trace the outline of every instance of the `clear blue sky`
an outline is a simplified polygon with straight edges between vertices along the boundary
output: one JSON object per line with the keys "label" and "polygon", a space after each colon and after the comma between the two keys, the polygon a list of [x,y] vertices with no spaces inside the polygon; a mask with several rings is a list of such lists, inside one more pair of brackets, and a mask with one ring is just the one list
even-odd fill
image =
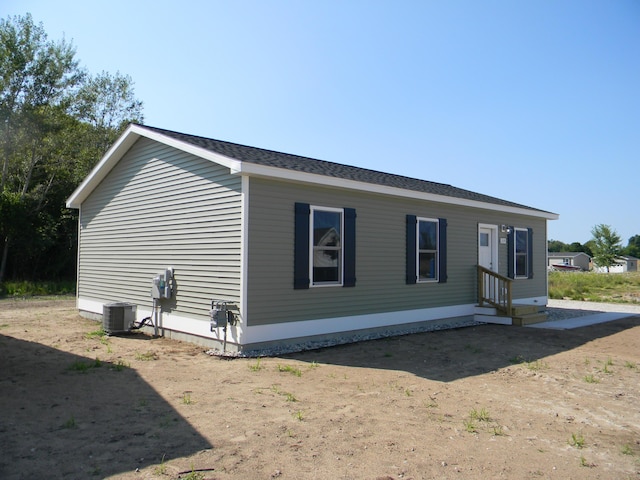
{"label": "clear blue sky", "polygon": [[132,77],[137,97],[144,101],[145,124],[153,126],[455,185],[560,214],[560,220],[549,222],[549,239],[588,242],[593,225],[609,224],[626,240],[640,230],[640,0],[455,0],[383,1],[311,0],[141,1],[1,0],[0,17],[30,12],[36,22],[42,22],[50,38],[73,40],[79,61],[92,73],[119,71]]}

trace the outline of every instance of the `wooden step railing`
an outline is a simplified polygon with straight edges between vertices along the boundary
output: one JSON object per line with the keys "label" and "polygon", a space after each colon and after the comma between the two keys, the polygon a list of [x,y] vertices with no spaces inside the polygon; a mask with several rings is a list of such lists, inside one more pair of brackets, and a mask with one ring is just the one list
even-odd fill
{"label": "wooden step railing", "polygon": [[492,306],[501,312],[507,315],[511,315],[512,305],[512,280],[482,266],[478,265],[478,302],[480,306],[487,304]]}

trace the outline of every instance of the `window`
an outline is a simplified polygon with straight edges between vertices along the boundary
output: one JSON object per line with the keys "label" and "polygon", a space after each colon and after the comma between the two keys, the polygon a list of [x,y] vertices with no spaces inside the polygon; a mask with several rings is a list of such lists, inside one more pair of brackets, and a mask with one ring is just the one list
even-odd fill
{"label": "window", "polygon": [[311,265],[312,277],[311,281],[313,285],[342,284],[343,260],[342,242],[343,220],[343,210],[327,209],[322,209],[318,207],[311,207],[311,236],[312,240],[311,249]]}
{"label": "window", "polygon": [[417,235],[418,251],[417,263],[418,271],[418,282],[427,281],[436,281],[438,277],[438,221],[429,219],[418,219]]}
{"label": "window", "polygon": [[508,237],[509,258],[508,273],[509,278],[533,278],[533,244],[532,246],[533,233],[532,229],[518,228],[513,228]]}
{"label": "window", "polygon": [[307,289],[311,286],[336,286],[351,287],[355,286],[355,210],[351,208],[339,208],[312,206],[305,203],[295,203],[294,269],[294,289]]}
{"label": "window", "polygon": [[447,279],[446,260],[446,234],[447,224],[446,219],[419,218],[413,215],[407,215],[407,265],[406,284],[429,282],[445,283]]}

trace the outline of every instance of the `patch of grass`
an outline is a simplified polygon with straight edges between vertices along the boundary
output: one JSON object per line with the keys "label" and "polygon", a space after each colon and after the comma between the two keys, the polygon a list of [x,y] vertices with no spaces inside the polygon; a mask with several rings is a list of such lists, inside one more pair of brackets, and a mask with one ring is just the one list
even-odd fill
{"label": "patch of grass", "polygon": [[299,368],[291,366],[292,365],[283,365],[277,364],[277,368],[279,372],[287,372],[298,377],[302,377],[302,372]]}
{"label": "patch of grass", "polygon": [[525,362],[525,358],[521,355],[516,355],[516,356],[509,359],[509,362],[512,364],[521,364]]}
{"label": "patch of grass", "polygon": [[258,357],[255,363],[249,365],[249,369],[254,372],[260,371],[263,368],[261,364],[261,357]]}
{"label": "patch of grass", "polygon": [[494,425],[492,428],[493,435],[496,436],[504,436],[505,434],[502,426],[498,425]]}
{"label": "patch of grass", "polygon": [[466,419],[462,421],[465,428],[465,430],[469,433],[477,433],[478,431],[476,425],[474,421],[470,419]]}
{"label": "patch of grass", "polygon": [[605,363],[602,369],[602,372],[606,374],[611,374],[614,372],[609,368],[609,364]]}
{"label": "patch of grass", "polygon": [[77,424],[75,419],[72,415],[62,426],[62,428],[68,429],[72,429],[77,428]]}
{"label": "patch of grass", "polygon": [[130,364],[122,360],[118,360],[111,368],[114,370],[119,372],[124,370],[125,369],[130,367]]}
{"label": "patch of grass", "polygon": [[92,362],[88,363],[84,361],[80,360],[73,362],[69,368],[69,370],[76,371],[83,373],[85,373],[89,370],[93,368],[98,368],[102,366],[102,362],[97,358]]}
{"label": "patch of grass", "polygon": [[319,363],[315,361],[314,361],[309,365],[309,369],[314,369],[319,367]]}
{"label": "patch of grass", "polygon": [[587,272],[549,272],[548,278],[549,292],[549,298],[556,299],[587,300],[600,302],[621,303],[640,303],[640,272],[631,272],[616,274],[610,274]]}
{"label": "patch of grass", "polygon": [[580,457],[580,464],[582,467],[586,467],[591,468],[596,466],[594,463],[588,462],[584,456],[582,454]]}
{"label": "patch of grass", "polygon": [[599,381],[593,374],[589,374],[584,377],[584,381],[588,383],[594,384],[599,383]]}
{"label": "patch of grass", "polygon": [[9,324],[2,324],[1,326],[0,324],[0,329],[3,329],[9,327]]}
{"label": "patch of grass", "polygon": [[106,331],[101,327],[99,329],[89,332],[85,334],[85,338],[90,339],[96,338],[100,338],[107,335]]}
{"label": "patch of grass", "polygon": [[568,443],[572,446],[576,448],[581,449],[583,448],[585,444],[585,440],[584,436],[580,433],[576,434],[576,433],[571,434],[571,438]]}
{"label": "patch of grass", "polygon": [[293,417],[299,421],[303,421],[304,419],[304,413],[301,411],[303,410],[299,410],[295,412],[294,411]]}
{"label": "patch of grass", "polygon": [[527,368],[532,371],[539,371],[544,370],[548,368],[548,366],[545,361],[537,360],[533,362],[527,362],[526,365]]}
{"label": "patch of grass", "polygon": [[191,391],[187,391],[183,393],[182,402],[182,403],[186,405],[190,405],[194,403],[191,397]]}
{"label": "patch of grass", "polygon": [[193,467],[192,468],[191,472],[190,472],[183,476],[180,476],[181,479],[188,480],[204,480],[205,476],[202,472],[196,472]]}
{"label": "patch of grass", "polygon": [[627,455],[634,455],[633,448],[632,450],[631,445],[627,444],[626,444],[622,447],[621,452],[622,454]]}
{"label": "patch of grass", "polygon": [[472,420],[476,420],[482,422],[488,422],[492,419],[491,418],[487,410],[484,407],[479,410],[475,409],[475,408],[470,411],[469,416]]}
{"label": "patch of grass", "polygon": [[637,364],[629,361],[626,361],[624,366],[627,368],[632,369],[637,369]]}
{"label": "patch of grass", "polygon": [[136,360],[143,361],[150,361],[157,360],[159,359],[158,355],[154,352],[149,351],[145,353],[136,353],[135,356]]}
{"label": "patch of grass", "polygon": [[284,391],[280,390],[278,386],[273,384],[271,388],[274,393],[275,393],[279,395],[284,396],[288,402],[297,402],[298,400],[295,396],[294,394]]}
{"label": "patch of grass", "polygon": [[167,473],[167,467],[165,462],[165,458],[166,454],[163,454],[161,461],[159,465],[155,467],[154,472],[157,475],[166,475]]}

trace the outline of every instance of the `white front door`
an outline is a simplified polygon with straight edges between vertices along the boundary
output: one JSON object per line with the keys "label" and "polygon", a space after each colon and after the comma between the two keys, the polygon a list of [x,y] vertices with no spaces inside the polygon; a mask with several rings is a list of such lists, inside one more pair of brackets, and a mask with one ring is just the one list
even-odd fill
{"label": "white front door", "polygon": [[497,226],[479,226],[478,235],[478,259],[479,265],[493,271],[498,271],[496,246],[497,238]]}

